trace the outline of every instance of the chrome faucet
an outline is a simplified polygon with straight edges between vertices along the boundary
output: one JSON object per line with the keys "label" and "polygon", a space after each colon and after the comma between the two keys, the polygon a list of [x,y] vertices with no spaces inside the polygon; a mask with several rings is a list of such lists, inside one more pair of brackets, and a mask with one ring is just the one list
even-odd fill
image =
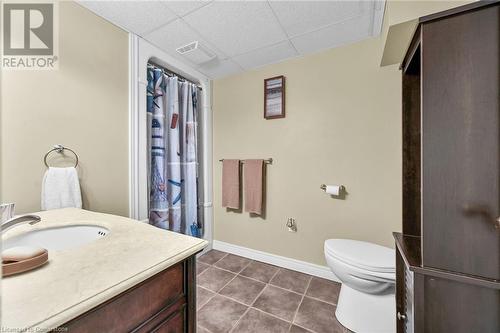
{"label": "chrome faucet", "polygon": [[41,221],[41,219],[39,216],[31,214],[22,215],[18,216],[14,216],[14,204],[0,204],[0,218],[1,226],[0,224],[2,234],[8,230],[16,226],[22,225],[28,223],[31,225],[35,224]]}
{"label": "chrome faucet", "polygon": [[35,215],[31,214],[26,214],[28,215],[23,215],[15,217],[12,218],[1,224],[1,232],[2,234],[13,227],[28,223],[31,225],[35,224],[41,221],[41,220],[40,216]]}

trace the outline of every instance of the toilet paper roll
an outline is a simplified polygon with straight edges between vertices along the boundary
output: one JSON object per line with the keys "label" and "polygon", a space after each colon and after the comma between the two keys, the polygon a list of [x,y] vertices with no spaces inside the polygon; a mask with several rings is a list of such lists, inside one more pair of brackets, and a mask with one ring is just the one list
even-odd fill
{"label": "toilet paper roll", "polygon": [[339,196],[338,195],[340,194],[342,187],[341,185],[327,185],[326,188],[325,192],[331,195]]}

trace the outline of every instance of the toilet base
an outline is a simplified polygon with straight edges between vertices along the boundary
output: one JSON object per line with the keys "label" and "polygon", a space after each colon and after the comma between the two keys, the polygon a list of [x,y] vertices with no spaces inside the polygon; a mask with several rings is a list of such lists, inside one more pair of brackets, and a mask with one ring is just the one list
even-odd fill
{"label": "toilet base", "polygon": [[338,321],[344,326],[350,330],[357,333],[391,333],[396,332],[395,305],[395,294],[391,292],[383,294],[370,294],[361,292],[346,285],[342,284],[335,314]]}

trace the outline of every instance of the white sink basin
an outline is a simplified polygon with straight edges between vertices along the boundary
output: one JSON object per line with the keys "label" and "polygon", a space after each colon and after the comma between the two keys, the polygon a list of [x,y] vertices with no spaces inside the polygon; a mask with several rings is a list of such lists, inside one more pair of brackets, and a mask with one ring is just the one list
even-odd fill
{"label": "white sink basin", "polygon": [[44,248],[48,250],[61,250],[78,247],[96,240],[107,235],[110,231],[103,227],[95,225],[72,225],[70,226],[54,227],[27,232],[3,241],[3,249],[7,249],[16,246],[36,246]]}

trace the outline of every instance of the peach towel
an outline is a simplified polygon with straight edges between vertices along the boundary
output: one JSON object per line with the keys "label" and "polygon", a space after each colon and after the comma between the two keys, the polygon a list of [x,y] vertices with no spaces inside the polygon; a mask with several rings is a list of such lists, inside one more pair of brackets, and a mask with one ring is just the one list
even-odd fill
{"label": "peach towel", "polygon": [[263,165],[264,161],[261,159],[256,160],[245,160],[244,167],[244,180],[245,202],[245,211],[247,212],[254,213],[260,215],[262,214],[263,190]]}
{"label": "peach towel", "polygon": [[222,169],[222,206],[233,209],[240,209],[240,160],[228,159],[224,159]]}

